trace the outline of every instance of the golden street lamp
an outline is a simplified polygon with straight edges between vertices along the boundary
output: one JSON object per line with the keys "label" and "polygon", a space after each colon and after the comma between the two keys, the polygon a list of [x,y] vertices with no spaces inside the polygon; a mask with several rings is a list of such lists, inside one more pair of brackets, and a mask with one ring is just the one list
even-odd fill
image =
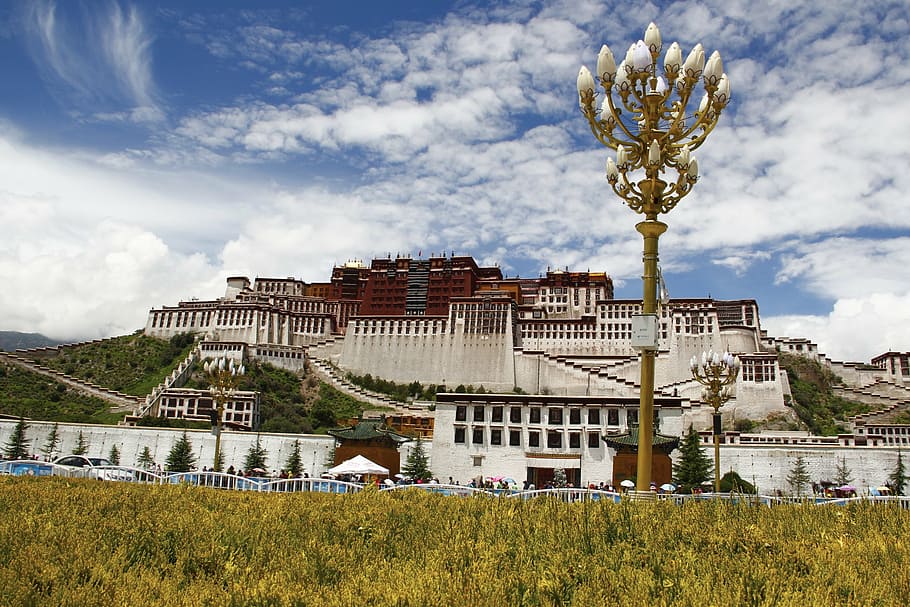
{"label": "golden street lamp", "polygon": [[695,355],[690,361],[690,368],[693,378],[705,387],[702,398],[713,407],[714,477],[714,493],[720,493],[720,437],[722,430],[719,408],[733,396],[730,386],[736,382],[740,367],[740,361],[728,352],[721,355],[713,352],[703,353],[700,361]]}
{"label": "golden street lamp", "polygon": [[245,367],[241,364],[236,366],[233,359],[220,358],[206,361],[203,366],[210,386],[209,390],[212,396],[215,406],[213,425],[216,437],[215,452],[213,463],[213,470],[221,473],[223,465],[221,450],[221,435],[224,412],[224,406],[234,395],[240,378],[245,372]]}
{"label": "golden street lamp", "polygon": [[[597,58],[597,77],[604,92],[598,109],[595,78],[585,66],[580,69],[577,84],[581,109],[598,141],[616,151],[616,160],[609,158],[606,164],[606,176],[614,192],[634,211],[644,215],[645,220],[635,225],[644,240],[643,313],[633,318],[633,346],[640,351],[641,367],[637,491],[648,491],[650,487],[653,425],[654,365],[658,342],[657,296],[658,238],[668,227],[657,219],[659,214],[669,212],[691,189],[698,177],[698,165],[691,152],[700,146],[713,129],[730,98],[730,85],[719,54],[716,50],[706,62],[702,45],[697,43],[683,63],[681,47],[675,42],[667,49],[662,73],[657,64],[662,45],[658,27],[651,22],[642,39],[630,46],[623,61],[617,67],[611,50],[604,44]],[[689,112],[690,101],[698,83],[702,83],[704,92],[696,110]],[[677,174],[674,180],[662,179],[669,169]]]}

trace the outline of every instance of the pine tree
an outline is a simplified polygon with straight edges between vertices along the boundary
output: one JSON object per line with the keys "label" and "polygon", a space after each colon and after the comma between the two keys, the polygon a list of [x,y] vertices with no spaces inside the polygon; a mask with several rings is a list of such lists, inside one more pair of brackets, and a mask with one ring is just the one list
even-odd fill
{"label": "pine tree", "polygon": [[155,463],[148,446],[144,446],[136,462],[138,467],[145,469],[149,469],[153,467]]}
{"label": "pine tree", "polygon": [[908,479],[905,467],[902,460],[902,454],[899,448],[896,466],[894,470],[888,478],[888,483],[895,495],[903,495],[904,487]]}
{"label": "pine tree", "polygon": [[302,464],[299,440],[295,440],[293,450],[286,463],[285,468],[291,477],[294,478],[301,476],[302,470]]}
{"label": "pine tree", "polygon": [[255,444],[251,446],[244,460],[244,468],[248,471],[258,468],[261,469],[266,469],[266,465],[267,451],[261,444],[259,435],[257,435]]}
{"label": "pine tree", "polygon": [[673,475],[674,481],[680,493],[690,493],[712,478],[713,469],[710,457],[702,450],[700,437],[694,426],[690,427],[679,448],[681,456],[679,462],[673,466]]}
{"label": "pine tree", "polygon": [[836,468],[834,479],[835,484],[839,487],[850,484],[852,480],[852,473],[848,467],[847,468],[845,457],[842,457]]}
{"label": "pine tree", "polygon": [[5,458],[10,460],[25,459],[29,457],[30,444],[26,437],[26,431],[28,427],[23,417],[21,416],[5,446],[3,454]]}
{"label": "pine tree", "polygon": [[111,446],[108,458],[111,463],[116,466],[120,466],[120,452],[116,444]]}
{"label": "pine tree", "polygon": [[78,455],[85,455],[88,451],[89,445],[84,436],[83,432],[80,429],[77,439],[77,445],[73,450],[73,454]]}
{"label": "pine tree", "polygon": [[44,446],[42,447],[41,451],[45,456],[47,460],[53,459],[55,454],[58,450],[60,441],[59,428],[57,423],[55,423],[49,432]]}
{"label": "pine tree", "polygon": [[801,496],[802,488],[809,483],[811,479],[804,459],[802,455],[797,455],[794,465],[787,477],[787,481],[795,493],[797,497]]}
{"label": "pine tree", "polygon": [[192,450],[186,431],[184,431],[179,439],[173,445],[168,455],[166,462],[168,472],[186,472],[190,471],[196,462],[196,458]]}
{"label": "pine tree", "polygon": [[414,480],[428,480],[432,477],[432,473],[429,468],[429,459],[425,452],[423,445],[422,438],[418,436],[415,444],[408,455],[405,465],[402,471],[406,476]]}

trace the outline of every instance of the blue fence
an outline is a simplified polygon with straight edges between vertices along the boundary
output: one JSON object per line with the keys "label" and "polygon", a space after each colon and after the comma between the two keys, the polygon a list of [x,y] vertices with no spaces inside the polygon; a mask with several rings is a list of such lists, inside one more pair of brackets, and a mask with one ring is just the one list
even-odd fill
{"label": "blue fence", "polygon": [[[105,481],[151,484],[185,484],[216,489],[278,493],[312,492],[342,494],[356,493],[363,490],[364,485],[331,479],[304,478],[278,479],[239,476],[215,472],[157,473],[146,469],[118,466],[108,466],[88,468],[72,468],[31,460],[0,461],[0,475],[29,476],[61,476],[77,478],[90,478]],[[568,502],[588,502],[599,501],[617,503],[629,498],[629,494],[578,488],[566,488],[523,491],[504,489],[482,489],[461,485],[433,484],[408,484],[378,487],[381,492],[416,490],[437,494],[460,497],[494,497],[525,500],[542,497]],[[818,496],[796,497],[705,493],[696,495],[666,494],[653,494],[650,499],[682,504],[688,501],[720,500],[768,507],[789,504],[804,504],[824,506],[843,506],[858,502],[869,502],[898,505],[902,508],[910,510],[910,497],[869,495],[849,498],[826,498]]]}

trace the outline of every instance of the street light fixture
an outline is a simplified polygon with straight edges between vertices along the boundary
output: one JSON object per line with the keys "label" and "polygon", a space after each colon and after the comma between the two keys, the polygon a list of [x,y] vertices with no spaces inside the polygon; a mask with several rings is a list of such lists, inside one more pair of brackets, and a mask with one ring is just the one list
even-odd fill
{"label": "street light fixture", "polygon": [[[613,190],[633,211],[644,215],[645,220],[635,225],[644,242],[644,261],[642,314],[633,319],[633,346],[640,351],[641,364],[639,434],[636,490],[644,492],[650,489],[653,431],[654,366],[658,340],[657,326],[658,238],[668,227],[657,219],[659,214],[670,212],[698,180],[698,163],[690,153],[700,146],[715,126],[730,97],[730,84],[719,53],[715,51],[706,62],[702,45],[697,43],[683,63],[681,47],[675,42],[667,49],[662,76],[657,64],[662,45],[658,27],[651,22],[642,39],[630,46],[623,61],[617,66],[610,48],[603,45],[597,60],[597,77],[604,92],[598,109],[595,78],[585,66],[581,67],[577,80],[580,106],[596,139],[616,152],[616,160],[607,159],[606,176]],[[690,99],[700,81],[705,91],[697,108],[689,113]],[[669,169],[677,173],[675,180],[668,182],[660,177]]]}
{"label": "street light fixture", "polygon": [[215,427],[216,442],[213,463],[213,470],[221,473],[223,465],[221,450],[221,435],[224,412],[224,405],[234,396],[240,377],[245,374],[245,367],[241,364],[236,366],[233,359],[221,358],[206,361],[203,367],[210,385],[209,389],[215,405],[215,413],[213,423]]}
{"label": "street light fixture", "polygon": [[690,361],[690,368],[693,378],[705,387],[702,398],[714,409],[713,418],[714,466],[714,493],[720,493],[720,436],[722,432],[721,415],[718,409],[734,396],[729,386],[735,383],[740,369],[740,362],[736,357],[726,351],[722,356],[712,351],[707,353],[703,352],[700,360],[694,355]]}

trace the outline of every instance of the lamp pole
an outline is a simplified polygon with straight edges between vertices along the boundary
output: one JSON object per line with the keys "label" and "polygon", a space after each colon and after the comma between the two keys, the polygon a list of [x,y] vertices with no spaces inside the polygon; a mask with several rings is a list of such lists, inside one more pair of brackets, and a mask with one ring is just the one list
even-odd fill
{"label": "lamp pole", "polygon": [[[614,192],[635,212],[644,215],[644,220],[635,226],[644,239],[642,314],[633,319],[633,346],[640,351],[640,408],[636,490],[644,492],[650,489],[653,433],[655,357],[658,345],[657,293],[658,238],[668,228],[657,216],[672,210],[698,180],[698,161],[689,153],[701,145],[715,126],[730,97],[730,86],[717,50],[706,61],[702,45],[697,43],[683,63],[681,47],[675,41],[667,50],[662,73],[657,65],[662,43],[658,27],[651,22],[642,39],[630,46],[624,60],[617,66],[609,46],[602,46],[597,61],[597,78],[603,91],[601,104],[598,109],[595,77],[583,65],[577,79],[580,107],[596,139],[606,147],[616,150],[616,160],[609,158],[606,164],[606,177]],[[690,113],[687,109],[696,85],[701,82],[705,92],[697,109]],[[677,172],[676,180],[666,181],[660,177],[669,170]]]}
{"label": "lamp pole", "polygon": [[720,407],[734,396],[728,387],[736,382],[740,367],[739,359],[726,352],[722,355],[713,352],[703,353],[700,360],[694,355],[690,362],[690,368],[693,378],[705,387],[703,394],[703,398],[713,409],[714,475],[714,493],[720,493],[720,437],[722,429]]}
{"label": "lamp pole", "polygon": [[213,463],[213,471],[222,472],[221,435],[225,403],[232,398],[235,393],[240,378],[245,372],[245,367],[241,364],[235,366],[234,359],[220,358],[206,361],[203,366],[210,386],[209,390],[212,396],[215,406],[215,417],[213,421],[216,439]]}

